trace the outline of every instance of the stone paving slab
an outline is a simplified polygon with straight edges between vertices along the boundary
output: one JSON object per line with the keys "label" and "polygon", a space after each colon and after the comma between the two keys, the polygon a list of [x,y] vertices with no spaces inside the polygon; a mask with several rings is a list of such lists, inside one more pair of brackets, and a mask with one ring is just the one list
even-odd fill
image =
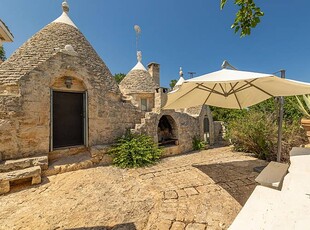
{"label": "stone paving slab", "polygon": [[255,166],[266,165],[266,162],[258,160],[245,154],[232,152],[228,146],[189,154],[162,159],[160,163],[152,167],[137,169],[119,169],[111,166],[86,169],[43,178],[43,185],[25,189],[21,188],[16,189],[12,188],[13,192],[9,194],[0,196],[0,229],[118,229],[159,230],[222,229],[227,229],[240,210],[242,205],[249,196],[256,185],[254,179],[258,174],[252,171]]}

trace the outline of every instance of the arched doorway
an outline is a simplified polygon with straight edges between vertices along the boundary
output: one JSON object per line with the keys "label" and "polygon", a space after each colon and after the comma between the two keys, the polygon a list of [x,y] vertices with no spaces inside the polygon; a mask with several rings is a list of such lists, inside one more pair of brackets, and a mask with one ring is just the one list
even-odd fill
{"label": "arched doorway", "polygon": [[207,114],[204,118],[204,124],[203,122],[204,130],[204,140],[205,142],[210,144],[210,122],[208,117]]}
{"label": "arched doorway", "polygon": [[87,93],[86,88],[82,80],[74,77],[63,76],[63,77],[56,78],[51,88],[51,123],[50,150],[52,151],[59,148],[79,146],[88,146],[88,124]]}
{"label": "arched doorway", "polygon": [[158,138],[158,142],[159,146],[166,146],[173,145],[177,145],[179,144],[178,140],[178,136],[177,127],[176,123],[172,117],[168,115],[163,115],[160,119],[158,125],[158,132],[157,130]]}

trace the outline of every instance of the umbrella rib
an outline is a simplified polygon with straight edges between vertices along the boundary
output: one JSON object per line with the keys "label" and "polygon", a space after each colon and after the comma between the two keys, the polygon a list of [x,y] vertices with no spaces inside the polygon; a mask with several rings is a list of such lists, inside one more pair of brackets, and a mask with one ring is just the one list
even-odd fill
{"label": "umbrella rib", "polygon": [[245,90],[249,88],[251,88],[251,86],[249,85],[245,85],[235,90],[235,92],[239,92],[243,90]]}
{"label": "umbrella rib", "polygon": [[[214,92],[212,93],[218,94],[223,96],[223,94],[215,90],[214,89],[218,83],[217,82],[213,88],[210,88],[201,84],[198,85],[198,89],[204,90],[210,92]],[[199,88],[200,85],[202,88]]]}
{"label": "umbrella rib", "polygon": [[[238,82],[236,82],[235,85],[233,85],[228,93],[228,95],[229,95],[236,90],[233,89],[240,83]],[[231,82],[230,84],[232,85]],[[241,87],[240,86],[240,88],[241,88]]]}
{"label": "umbrella rib", "polygon": [[198,86],[196,86],[192,89],[178,98],[177,100],[180,100],[178,99],[182,98],[187,95],[194,90],[196,89],[194,88],[199,88],[199,84],[196,85]]}
{"label": "umbrella rib", "polygon": [[266,94],[272,97],[275,97],[273,95],[269,93],[264,90],[253,84],[252,85],[253,80],[252,82],[245,81],[246,83],[261,91]]}
{"label": "umbrella rib", "polygon": [[225,93],[225,91],[221,83],[219,84],[223,92],[222,96],[223,95],[225,97],[229,96],[228,95],[226,91]]}
{"label": "umbrella rib", "polygon": [[257,80],[257,79],[258,78],[254,79],[249,82],[245,81],[247,84],[240,86],[237,90],[236,88],[235,92],[239,92],[243,90],[247,89],[251,87],[250,83],[251,83]]}
{"label": "umbrella rib", "polygon": [[217,82],[213,87],[211,91],[210,91],[208,96],[204,102],[205,105],[206,103],[210,97],[215,88],[217,84]]}
{"label": "umbrella rib", "polygon": [[[234,90],[233,93],[234,94],[240,109],[242,109],[241,105],[237,96]],[[230,82],[231,87],[233,87],[231,83]]]}

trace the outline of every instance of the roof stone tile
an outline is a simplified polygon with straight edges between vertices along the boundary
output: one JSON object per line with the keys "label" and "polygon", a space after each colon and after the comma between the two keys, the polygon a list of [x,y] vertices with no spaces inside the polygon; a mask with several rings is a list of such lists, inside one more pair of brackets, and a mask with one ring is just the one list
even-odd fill
{"label": "roof stone tile", "polygon": [[152,77],[149,73],[148,71],[141,69],[133,69],[127,74],[125,78],[121,81],[120,86],[121,91],[125,94],[138,93],[154,93],[156,88],[158,88],[155,82]]}
{"label": "roof stone tile", "polygon": [[70,25],[63,23],[58,23],[52,22],[46,26],[27,41],[11,55],[12,56],[0,65],[0,84],[7,84],[7,82],[18,84],[19,79],[56,54],[55,48],[63,49],[67,45],[71,45],[85,64],[86,67],[94,74],[104,78],[108,89],[113,92],[119,93],[119,90],[115,81],[113,78],[111,73],[105,64],[80,31],[76,28]]}

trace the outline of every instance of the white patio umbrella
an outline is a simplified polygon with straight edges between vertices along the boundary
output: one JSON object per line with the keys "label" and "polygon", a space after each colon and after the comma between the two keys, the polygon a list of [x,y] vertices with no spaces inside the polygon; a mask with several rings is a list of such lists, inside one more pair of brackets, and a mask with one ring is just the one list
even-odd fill
{"label": "white patio umbrella", "polygon": [[[252,72],[234,70],[222,69],[222,70],[214,72],[184,81],[178,90],[173,91],[169,93],[167,102],[163,109],[175,109],[186,108],[196,106],[200,106],[205,104],[219,107],[235,109],[242,109],[254,105],[272,97],[300,95],[305,94],[310,94],[310,84],[286,79],[280,78],[271,74],[267,74]],[[279,120],[278,143],[278,153],[277,160],[280,161],[281,153],[282,126],[283,108],[283,100],[281,100]]]}
{"label": "white patio umbrella", "polygon": [[168,95],[168,99],[164,109],[179,109],[207,104],[208,105],[226,108],[237,109],[245,108],[261,102],[271,97],[301,95],[310,93],[310,84],[280,78],[271,74],[270,74],[233,70],[224,69],[214,72],[184,81],[184,82],[178,90],[170,92]]}

